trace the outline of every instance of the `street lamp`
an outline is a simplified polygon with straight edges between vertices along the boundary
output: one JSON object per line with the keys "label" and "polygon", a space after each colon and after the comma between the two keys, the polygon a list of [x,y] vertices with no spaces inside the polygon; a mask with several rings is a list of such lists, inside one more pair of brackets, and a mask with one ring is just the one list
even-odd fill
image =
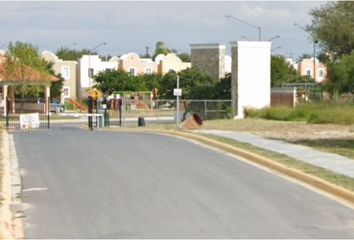
{"label": "street lamp", "polygon": [[[315,39],[313,39],[313,75],[315,81],[316,79],[316,48],[317,40]],[[294,26],[296,26],[300,28],[306,32],[307,32],[306,28],[296,23],[294,23]]]}
{"label": "street lamp", "polygon": [[251,41],[251,39],[247,38],[249,37],[241,36],[241,38],[246,40]]}
{"label": "street lamp", "polygon": [[275,39],[280,38],[280,37],[281,36],[277,35],[273,37],[268,40],[269,41],[271,41]]}
{"label": "street lamp", "polygon": [[259,41],[261,41],[261,28],[260,26],[256,26],[245,21],[230,15],[226,15],[225,17],[227,18],[231,18],[239,21],[254,28],[258,30]]}
{"label": "street lamp", "polygon": [[281,49],[280,45],[279,47],[272,48],[271,50],[272,52],[278,49]]}

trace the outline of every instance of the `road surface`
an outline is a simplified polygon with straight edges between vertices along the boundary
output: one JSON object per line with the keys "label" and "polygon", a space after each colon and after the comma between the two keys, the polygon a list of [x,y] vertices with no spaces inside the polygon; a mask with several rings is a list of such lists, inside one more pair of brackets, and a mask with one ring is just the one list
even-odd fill
{"label": "road surface", "polygon": [[51,130],[26,133],[15,133],[14,138],[23,181],[23,200],[25,211],[25,238],[31,238],[354,238],[354,210],[278,176],[223,154],[185,140],[153,134],[147,134],[87,131],[73,126],[65,128],[55,127]]}

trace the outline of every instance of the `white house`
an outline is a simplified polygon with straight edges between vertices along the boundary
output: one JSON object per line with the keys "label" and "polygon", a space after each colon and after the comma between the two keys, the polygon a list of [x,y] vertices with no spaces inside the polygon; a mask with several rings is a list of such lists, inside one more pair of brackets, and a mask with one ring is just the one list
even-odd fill
{"label": "white house", "polygon": [[107,69],[113,69],[118,70],[118,58],[116,57],[111,58],[111,60],[107,61],[102,61],[102,59],[97,55],[84,55],[79,59],[78,70],[78,86],[77,86],[80,90],[80,94],[79,94],[81,98],[87,96],[87,94],[86,90],[94,86],[93,77],[99,73],[99,72],[104,71]]}

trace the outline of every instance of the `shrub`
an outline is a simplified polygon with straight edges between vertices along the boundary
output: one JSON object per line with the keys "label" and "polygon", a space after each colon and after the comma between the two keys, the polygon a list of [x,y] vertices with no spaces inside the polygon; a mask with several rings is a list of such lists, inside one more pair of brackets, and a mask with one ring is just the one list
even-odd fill
{"label": "shrub", "polygon": [[354,106],[350,104],[326,103],[307,103],[305,104],[301,104],[295,107],[295,108],[282,106],[272,107],[257,110],[255,109],[247,109],[245,112],[246,117],[255,118],[259,118],[276,120],[289,121],[304,121],[308,123],[321,124],[327,123],[349,125],[354,123]]}

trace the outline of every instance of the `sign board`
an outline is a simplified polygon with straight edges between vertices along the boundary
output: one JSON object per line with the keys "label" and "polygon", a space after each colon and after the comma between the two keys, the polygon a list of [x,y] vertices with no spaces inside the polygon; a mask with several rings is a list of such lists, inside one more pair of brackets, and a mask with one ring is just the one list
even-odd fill
{"label": "sign board", "polygon": [[20,125],[21,129],[26,129],[39,128],[40,124],[39,117],[39,113],[32,113],[30,114],[20,114]]}
{"label": "sign board", "polygon": [[175,88],[173,91],[173,95],[176,96],[182,96],[182,89],[178,88]]}

